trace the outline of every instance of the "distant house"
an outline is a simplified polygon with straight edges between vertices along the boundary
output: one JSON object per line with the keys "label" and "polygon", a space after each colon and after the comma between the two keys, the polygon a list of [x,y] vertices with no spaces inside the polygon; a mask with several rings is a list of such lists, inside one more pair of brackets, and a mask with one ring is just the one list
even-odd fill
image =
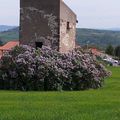
{"label": "distant house", "polygon": [[95,48],[92,48],[90,49],[93,55],[94,54],[95,56],[99,56],[103,53],[99,51],[99,50]]}
{"label": "distant house", "polygon": [[32,46],[37,48],[38,47],[42,48],[42,45],[48,46],[54,50],[65,53],[66,52],[75,48],[76,30],[76,22],[77,22],[76,18],[76,14],[65,4],[63,0],[20,0],[20,44],[24,44]]}
{"label": "distant house", "polygon": [[103,60],[106,56],[107,55],[103,52],[105,51],[102,51],[96,48],[90,48],[90,50],[93,55],[101,57]]}
{"label": "distant house", "polygon": [[0,59],[4,53],[4,52],[9,51],[16,46],[19,45],[19,41],[11,41],[2,46],[0,46]]}

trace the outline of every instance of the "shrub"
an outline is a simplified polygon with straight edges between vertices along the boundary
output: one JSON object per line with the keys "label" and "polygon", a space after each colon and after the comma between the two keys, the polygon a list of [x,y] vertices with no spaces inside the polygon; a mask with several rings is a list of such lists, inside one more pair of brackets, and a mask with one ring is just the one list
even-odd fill
{"label": "shrub", "polygon": [[86,53],[79,48],[76,49],[68,53],[64,54],[58,52],[50,49],[50,48],[44,46],[42,49],[37,49],[37,50],[29,46],[23,46],[15,47],[14,49],[4,55],[0,61],[0,85],[2,89],[24,90],[46,90],[44,91],[53,90],[83,90],[92,88],[95,89],[101,87],[103,83],[104,78],[108,76],[109,76],[109,72],[100,64],[96,61],[93,55],[89,53]]}

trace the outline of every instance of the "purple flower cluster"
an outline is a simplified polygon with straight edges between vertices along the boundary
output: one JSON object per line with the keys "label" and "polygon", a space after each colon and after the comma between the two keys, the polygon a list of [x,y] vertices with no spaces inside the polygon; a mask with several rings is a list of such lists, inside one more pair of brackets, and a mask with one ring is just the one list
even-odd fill
{"label": "purple flower cluster", "polygon": [[104,78],[108,76],[109,76],[109,72],[105,69],[103,65],[99,64],[95,59],[93,55],[89,53],[85,53],[81,48],[78,48],[68,53],[64,54],[58,52],[50,49],[50,48],[44,46],[42,49],[37,49],[37,50],[29,46],[18,46],[20,47],[16,47],[11,51],[5,54],[2,58],[0,62],[0,80],[3,81],[7,81],[4,85],[8,86],[9,83],[9,89],[28,90],[83,90],[93,88],[93,89],[101,87],[103,83]]}

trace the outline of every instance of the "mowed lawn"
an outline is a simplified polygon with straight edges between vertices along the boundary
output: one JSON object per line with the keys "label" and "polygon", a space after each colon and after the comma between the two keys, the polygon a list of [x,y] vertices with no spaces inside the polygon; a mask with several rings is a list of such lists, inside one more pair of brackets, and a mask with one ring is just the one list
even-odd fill
{"label": "mowed lawn", "polygon": [[73,92],[29,92],[9,91],[0,91],[0,120],[120,120],[120,67],[116,68],[109,68],[113,73],[112,77],[106,80],[104,87],[100,89],[96,90],[83,91]]}

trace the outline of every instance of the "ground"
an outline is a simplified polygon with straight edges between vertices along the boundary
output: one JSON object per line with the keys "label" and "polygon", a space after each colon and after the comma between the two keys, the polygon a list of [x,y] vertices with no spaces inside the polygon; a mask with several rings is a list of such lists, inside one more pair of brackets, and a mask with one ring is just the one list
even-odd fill
{"label": "ground", "polygon": [[83,91],[73,92],[28,92],[8,91],[0,91],[0,120],[120,120],[120,67],[110,67],[109,69],[113,72],[112,77],[108,78],[105,83],[103,88],[96,90]]}

